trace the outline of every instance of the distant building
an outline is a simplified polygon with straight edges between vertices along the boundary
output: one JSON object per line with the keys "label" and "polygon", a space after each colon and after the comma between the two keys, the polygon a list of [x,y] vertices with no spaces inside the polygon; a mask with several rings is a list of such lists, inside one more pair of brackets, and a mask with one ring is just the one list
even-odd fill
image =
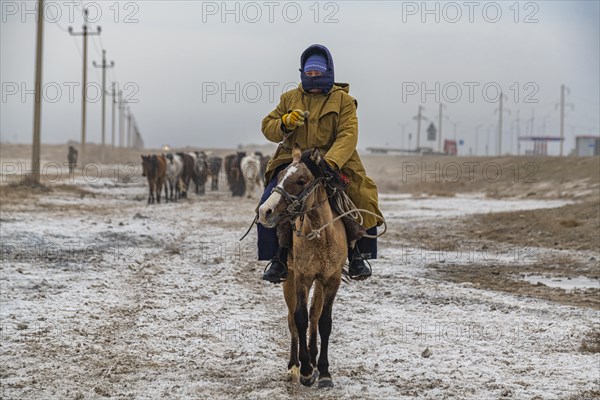
{"label": "distant building", "polygon": [[547,156],[548,152],[548,142],[559,142],[564,140],[563,138],[556,136],[522,136],[517,139],[523,142],[533,142],[533,149],[525,149],[525,155],[542,156]]}
{"label": "distant building", "polygon": [[593,156],[600,156],[600,137],[596,136],[576,136],[576,144],[575,155],[580,157]]}
{"label": "distant building", "polygon": [[444,153],[448,155],[455,156],[457,155],[457,145],[456,141],[452,140],[444,140]]}

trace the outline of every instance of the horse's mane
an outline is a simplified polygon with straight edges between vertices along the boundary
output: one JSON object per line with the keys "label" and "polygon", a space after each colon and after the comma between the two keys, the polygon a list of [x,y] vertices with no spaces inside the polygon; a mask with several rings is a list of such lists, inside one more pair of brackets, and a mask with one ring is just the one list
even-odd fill
{"label": "horse's mane", "polygon": [[157,171],[159,162],[158,161],[158,156],[154,155],[152,155],[151,158],[152,172],[153,172]]}
{"label": "horse's mane", "polygon": [[306,165],[315,178],[324,177],[328,179],[330,184],[334,186],[338,186],[343,187],[344,183],[341,178],[340,174],[337,172],[322,158],[318,164],[311,157],[313,150],[306,150],[302,153],[300,161]]}

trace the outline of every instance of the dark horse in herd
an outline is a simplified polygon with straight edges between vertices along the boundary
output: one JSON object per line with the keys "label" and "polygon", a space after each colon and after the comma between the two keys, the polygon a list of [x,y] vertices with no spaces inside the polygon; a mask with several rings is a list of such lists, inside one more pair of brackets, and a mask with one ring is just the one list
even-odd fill
{"label": "dark horse in herd", "polygon": [[224,170],[231,195],[243,197],[246,193],[250,198],[258,182],[264,184],[264,174],[269,157],[257,152],[248,155],[244,152],[239,152],[226,156],[224,160],[218,156],[210,155],[202,151],[187,152],[180,152],[164,154],[142,155],[143,176],[147,177],[149,188],[148,204],[158,202],[159,204],[163,185],[165,190],[165,202],[176,201],[182,198],[187,198],[190,186],[193,182],[196,195],[204,195],[206,191],[206,184],[210,179],[210,189],[218,192],[221,171]]}
{"label": "dark horse in herd", "polygon": [[168,202],[187,197],[191,183],[195,183],[195,194],[205,194],[205,185],[209,177],[214,174],[213,180],[218,178],[220,172],[221,158],[215,156],[211,157],[207,156],[204,152],[193,152],[187,153],[179,152],[156,155],[142,155],[143,176],[147,177],[149,188],[149,192],[148,203],[160,202],[161,192],[163,185],[165,189],[165,200]]}

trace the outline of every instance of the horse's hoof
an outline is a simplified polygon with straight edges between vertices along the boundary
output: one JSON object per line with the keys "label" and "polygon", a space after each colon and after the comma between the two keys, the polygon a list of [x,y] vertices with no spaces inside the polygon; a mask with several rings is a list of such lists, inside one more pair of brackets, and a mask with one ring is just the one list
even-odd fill
{"label": "horse's hoof", "polygon": [[334,386],[333,382],[331,378],[332,377],[325,377],[318,380],[318,387],[319,389],[326,388],[333,388]]}
{"label": "horse's hoof", "polygon": [[299,368],[298,366],[294,366],[288,370],[287,376],[287,380],[292,383],[294,384],[298,384],[300,380],[300,373]]}
{"label": "horse's hoof", "polygon": [[318,377],[318,370],[315,368],[313,368],[313,372],[311,376],[307,377],[303,376],[300,376],[300,383],[305,386],[312,386]]}

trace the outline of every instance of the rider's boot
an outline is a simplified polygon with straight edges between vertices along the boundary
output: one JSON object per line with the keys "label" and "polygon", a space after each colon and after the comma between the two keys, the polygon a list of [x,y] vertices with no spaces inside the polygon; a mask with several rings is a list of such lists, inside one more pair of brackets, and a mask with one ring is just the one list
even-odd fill
{"label": "rider's boot", "polygon": [[274,283],[279,283],[284,282],[287,278],[288,273],[287,268],[287,263],[288,249],[280,246],[277,250],[276,254],[269,263],[265,269],[262,279]]}
{"label": "rider's boot", "polygon": [[351,279],[356,280],[362,280],[366,279],[370,277],[372,273],[371,268],[366,258],[368,258],[368,254],[361,254],[357,244],[351,250],[349,256],[349,265],[348,274]]}

